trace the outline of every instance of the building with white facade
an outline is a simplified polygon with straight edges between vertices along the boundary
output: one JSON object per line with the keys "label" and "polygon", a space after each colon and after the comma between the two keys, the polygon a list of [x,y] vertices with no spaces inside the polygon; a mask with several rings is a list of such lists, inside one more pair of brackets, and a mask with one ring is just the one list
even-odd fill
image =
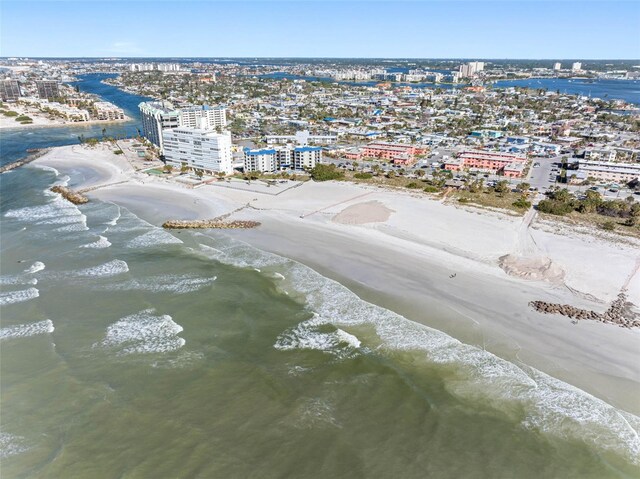
{"label": "building with white facade", "polygon": [[248,148],[244,148],[244,172],[260,172],[269,173],[277,171],[280,168],[277,160],[277,151],[274,149],[268,149],[252,150]]}
{"label": "building with white facade", "polygon": [[197,106],[184,107],[179,110],[179,122],[181,127],[187,127],[199,129],[215,130],[218,129],[225,129],[227,125],[226,116],[226,108],[223,106],[216,106],[203,105]]}
{"label": "building with white facade", "polygon": [[598,180],[603,181],[619,183],[627,183],[636,180],[640,180],[640,163],[625,163],[601,161],[579,160],[578,165],[578,171],[584,174],[588,177],[592,177]]}
{"label": "building with white facade", "polygon": [[617,154],[616,150],[608,148],[586,148],[584,152],[584,158],[587,160],[598,160],[611,162],[615,160]]}
{"label": "building with white facade", "polygon": [[301,147],[282,146],[277,148],[256,150],[244,148],[244,172],[257,172],[272,173],[278,171],[293,169],[294,170],[304,170],[313,168],[316,164],[320,163],[322,158],[322,148],[305,146]]}
{"label": "building with white facade", "polygon": [[316,164],[321,162],[322,156],[322,149],[319,147],[312,147],[306,146],[304,147],[300,147],[294,148],[292,155],[292,165],[293,169],[300,170],[309,169],[314,168]]}
{"label": "building with white facade", "polygon": [[125,118],[124,110],[109,102],[101,101],[93,103],[93,106],[97,120],[107,120],[109,121],[126,119]]}
{"label": "building with white facade", "polygon": [[295,133],[295,135],[268,135],[264,137],[267,144],[279,144],[294,143],[299,146],[306,146],[310,144],[335,144],[338,140],[338,136],[334,135],[311,135],[308,130],[303,130]]}
{"label": "building with white facade", "polygon": [[176,63],[159,63],[155,66],[157,70],[163,72],[175,72],[180,71],[180,64]]}
{"label": "building with white facade", "polygon": [[557,63],[554,63],[553,69],[554,71],[558,71],[561,70],[561,63],[559,62],[555,62]]}
{"label": "building with white facade", "polygon": [[167,129],[176,128],[180,126],[179,121],[179,113],[170,102],[153,101],[151,102],[144,102],[139,104],[139,108],[142,116],[143,134],[149,141],[160,148],[161,154],[163,151],[163,136],[162,132]]}
{"label": "building with white facade", "polygon": [[583,70],[582,69],[582,63],[580,62],[573,62],[571,70],[574,72]]}
{"label": "building with white facade", "polygon": [[466,78],[471,77],[480,72],[484,70],[484,62],[470,62],[460,66],[459,71],[459,78]]}
{"label": "building with white facade", "polygon": [[203,170],[209,173],[215,174],[221,172],[225,174],[231,174],[233,170],[232,165],[231,138],[229,133],[222,134],[209,130],[178,127],[179,128],[167,129],[162,131],[165,162],[176,167],[181,167],[184,163],[190,168]]}
{"label": "building with white facade", "polygon": [[130,71],[135,72],[150,71],[154,70],[154,66],[153,63],[134,63],[130,65]]}

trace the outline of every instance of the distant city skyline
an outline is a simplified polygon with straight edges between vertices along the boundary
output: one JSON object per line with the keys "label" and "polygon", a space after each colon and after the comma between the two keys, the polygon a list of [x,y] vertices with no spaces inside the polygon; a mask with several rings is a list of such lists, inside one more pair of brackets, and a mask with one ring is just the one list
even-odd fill
{"label": "distant city skyline", "polygon": [[580,59],[640,59],[640,2],[605,2],[595,1],[516,1],[434,1],[392,2],[378,1],[222,2],[210,1],[174,2],[120,2],[78,2],[56,1],[30,2],[2,1],[0,24],[0,55],[23,57],[221,57],[377,58]]}

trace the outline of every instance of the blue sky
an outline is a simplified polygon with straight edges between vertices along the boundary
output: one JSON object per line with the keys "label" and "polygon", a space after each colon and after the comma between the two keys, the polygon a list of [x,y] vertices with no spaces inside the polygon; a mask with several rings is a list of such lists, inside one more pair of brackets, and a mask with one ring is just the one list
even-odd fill
{"label": "blue sky", "polygon": [[93,1],[4,1],[0,2],[0,55],[53,57],[82,56],[161,57],[378,57],[401,58],[537,58],[560,59],[640,59],[640,1],[522,1],[516,0],[488,1],[332,1],[326,2],[304,1],[287,2],[257,1]]}

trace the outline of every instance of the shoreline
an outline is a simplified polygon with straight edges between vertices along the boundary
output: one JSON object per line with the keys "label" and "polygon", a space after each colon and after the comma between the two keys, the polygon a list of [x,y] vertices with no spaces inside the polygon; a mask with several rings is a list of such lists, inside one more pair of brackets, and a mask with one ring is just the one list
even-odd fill
{"label": "shoreline", "polygon": [[[640,273],[628,278],[638,256],[633,245],[617,244],[600,239],[555,234],[542,224],[522,230],[521,219],[449,205],[417,195],[343,183],[309,183],[277,196],[210,185],[193,190],[167,180],[136,172],[126,160],[111,153],[76,145],[57,148],[33,163],[83,175],[85,180],[73,188],[104,185],[126,181],[90,192],[87,196],[119,204],[157,226],[169,218],[193,220],[215,217],[247,204],[253,206],[231,216],[231,220],[255,220],[263,223],[258,229],[220,232],[258,248],[293,259],[346,286],[364,300],[386,308],[515,363],[522,362],[577,387],[633,414],[640,414],[640,372],[637,366],[639,331],[586,321],[574,325],[565,317],[539,314],[528,306],[529,301],[544,300],[604,311],[626,281],[630,299],[638,305],[640,294]],[[514,252],[546,255],[564,270],[563,282],[528,280],[507,275],[498,265],[498,257]],[[366,208],[373,208],[364,223],[357,220]],[[385,208],[385,213],[365,204],[376,201]]]}
{"label": "shoreline", "polygon": [[0,123],[0,131],[9,130],[35,129],[40,128],[53,128],[70,127],[68,128],[101,125],[118,125],[133,121],[130,117],[126,116],[126,118],[121,120],[92,120],[80,122],[68,122],[54,123],[50,122],[46,123],[41,123],[21,124],[17,123],[14,125]]}

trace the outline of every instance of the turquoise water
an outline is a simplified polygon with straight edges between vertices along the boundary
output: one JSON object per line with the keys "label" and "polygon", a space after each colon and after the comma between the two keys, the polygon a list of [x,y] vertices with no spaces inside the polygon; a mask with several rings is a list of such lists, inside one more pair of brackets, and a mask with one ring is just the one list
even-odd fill
{"label": "turquoise water", "polygon": [[344,287],[291,260],[262,252],[226,236],[184,232],[171,234],[110,203],[92,202],[77,208],[46,190],[53,182],[74,185],[83,178],[60,175],[51,169],[23,168],[3,176],[2,204],[0,372],[2,477],[114,477],[536,477],[638,477],[638,419],[526,366],[517,366],[361,300]]}
{"label": "turquoise water", "polygon": [[112,74],[90,74],[80,76],[77,83],[82,91],[96,94],[124,109],[131,121],[120,123],[97,124],[85,125],[79,124],[67,126],[41,128],[17,129],[5,129],[0,132],[0,164],[5,164],[21,158],[27,155],[26,149],[30,149],[77,144],[81,135],[87,138],[101,138],[103,127],[107,136],[118,137],[132,137],[138,135],[138,129],[142,129],[138,104],[143,101],[149,100],[149,98],[128,93],[106,84],[100,83],[104,78],[116,76]]}

